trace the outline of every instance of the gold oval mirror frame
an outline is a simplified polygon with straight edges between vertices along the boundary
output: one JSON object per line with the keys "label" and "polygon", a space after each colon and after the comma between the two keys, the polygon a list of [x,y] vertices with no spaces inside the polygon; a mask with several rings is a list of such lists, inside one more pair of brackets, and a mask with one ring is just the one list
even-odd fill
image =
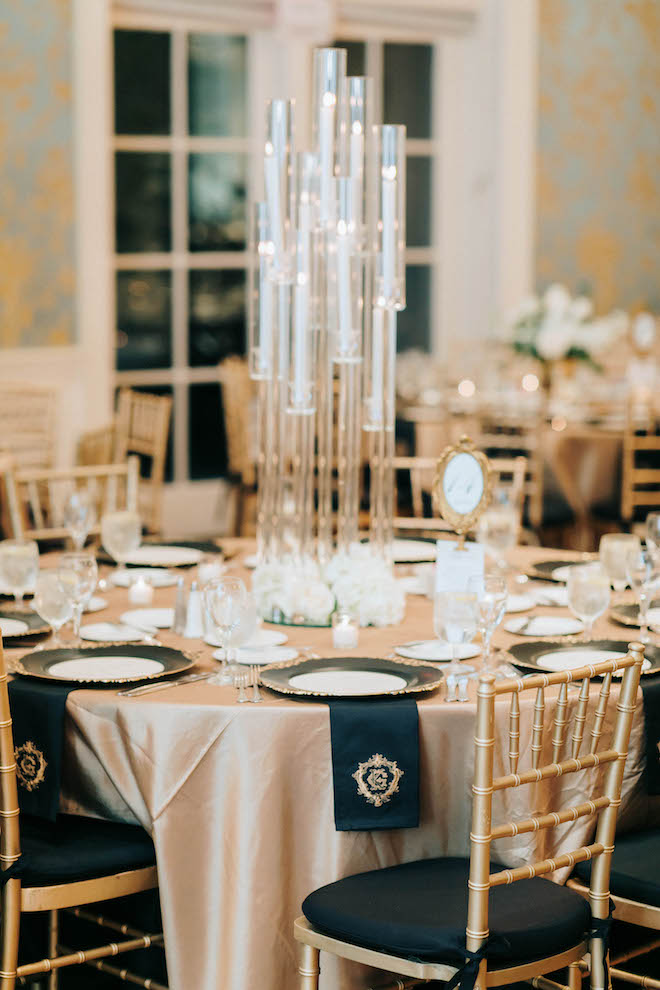
{"label": "gold oval mirror frame", "polygon": [[432,498],[435,509],[459,536],[459,546],[462,547],[467,533],[474,528],[490,501],[491,473],[488,459],[484,453],[476,449],[474,443],[466,436],[462,436],[458,444],[447,446],[439,459],[432,488]]}

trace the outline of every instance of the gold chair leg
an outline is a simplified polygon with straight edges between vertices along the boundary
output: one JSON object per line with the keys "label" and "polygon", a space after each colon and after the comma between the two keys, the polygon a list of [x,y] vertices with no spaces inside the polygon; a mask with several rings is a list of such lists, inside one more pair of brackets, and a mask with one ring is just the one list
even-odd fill
{"label": "gold chair leg", "polygon": [[319,982],[319,950],[309,945],[302,944],[300,950],[300,955],[299,972],[300,978],[299,990],[318,990]]}
{"label": "gold chair leg", "polygon": [[569,990],[581,990],[582,986],[582,970],[578,962],[568,965],[568,986]]}
{"label": "gold chair leg", "polygon": [[[55,958],[58,954],[59,922],[59,913],[57,909],[49,911],[49,926],[48,949],[48,954],[50,958]],[[59,971],[53,970],[48,977],[47,990],[58,990],[59,982]]]}
{"label": "gold chair leg", "polygon": [[7,882],[2,893],[2,904],[0,958],[0,990],[15,990],[19,937],[21,884],[20,880],[12,879]]}

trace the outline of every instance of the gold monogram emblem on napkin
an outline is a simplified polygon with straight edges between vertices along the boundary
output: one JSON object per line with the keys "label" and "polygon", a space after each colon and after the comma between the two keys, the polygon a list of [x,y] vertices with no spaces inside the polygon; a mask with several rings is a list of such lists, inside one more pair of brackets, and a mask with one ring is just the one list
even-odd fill
{"label": "gold monogram emblem on napkin", "polygon": [[43,782],[48,764],[42,752],[38,750],[32,741],[27,741],[25,744],[15,749],[15,758],[17,766],[17,778],[19,782],[27,791],[31,792]]}
{"label": "gold monogram emblem on napkin", "polygon": [[405,772],[399,769],[396,761],[390,760],[380,754],[374,754],[367,761],[359,764],[358,769],[352,776],[356,780],[358,793],[364,797],[366,801],[378,807],[389,801],[399,788],[399,781]]}

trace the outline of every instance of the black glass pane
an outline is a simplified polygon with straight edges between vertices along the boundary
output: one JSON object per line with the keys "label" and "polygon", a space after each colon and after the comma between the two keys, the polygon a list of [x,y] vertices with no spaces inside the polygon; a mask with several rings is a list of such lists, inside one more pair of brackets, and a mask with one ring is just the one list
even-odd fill
{"label": "black glass pane", "polygon": [[222,136],[241,137],[246,135],[247,74],[246,69],[247,46],[245,37],[205,34],[190,34],[189,39],[188,85],[189,89],[189,134],[197,136]]}
{"label": "black glass pane", "polygon": [[432,134],[432,97],[433,47],[429,45],[409,44],[384,44],[384,122],[388,124],[406,124],[408,138],[430,138]]}
{"label": "black glass pane", "polygon": [[203,383],[189,386],[189,476],[191,480],[200,480],[217,477],[225,473],[227,468],[225,439],[220,386],[215,383]]}
{"label": "black glass pane", "polygon": [[246,328],[246,281],[245,270],[195,270],[190,272],[189,293],[189,365],[194,366],[204,366],[216,364],[230,354],[243,354],[245,350]]}
{"label": "black glass pane", "polygon": [[115,133],[120,134],[168,134],[170,130],[170,33],[144,31],[116,30],[114,36]]}
{"label": "black glass pane", "polygon": [[117,275],[117,370],[136,370],[171,367],[171,273],[167,271],[119,271]]}
{"label": "black glass pane", "polygon": [[347,75],[352,76],[362,76],[366,74],[366,47],[364,42],[338,40],[333,43],[332,47],[336,47],[346,49],[347,53]]}
{"label": "black glass pane", "polygon": [[431,269],[427,266],[409,265],[406,269],[406,292],[407,308],[397,314],[397,350],[402,351],[412,348],[418,348],[426,351],[430,351],[431,335]]}
{"label": "black glass pane", "polygon": [[115,159],[116,167],[116,248],[118,253],[166,251],[170,250],[171,243],[170,203],[171,199],[170,185],[171,173],[170,155],[162,153],[118,152]]}
{"label": "black glass pane", "polygon": [[432,160],[427,157],[407,157],[407,177],[406,239],[408,246],[427,246],[431,245],[432,212],[433,208],[432,195]]}
{"label": "black glass pane", "polygon": [[[174,477],[173,456],[174,419],[176,414],[176,405],[173,404],[170,419],[165,465],[165,482],[171,482]],[[131,390],[149,394],[173,396],[174,392],[172,386],[166,385],[152,385],[144,386],[130,385]],[[142,477],[149,477],[151,466],[151,458],[138,454],[140,461],[140,472]],[[115,406],[119,393],[119,388],[115,394]]]}
{"label": "black glass pane", "polygon": [[189,156],[189,242],[191,251],[243,250],[246,243],[246,210],[247,156],[243,154],[225,153],[196,153]]}

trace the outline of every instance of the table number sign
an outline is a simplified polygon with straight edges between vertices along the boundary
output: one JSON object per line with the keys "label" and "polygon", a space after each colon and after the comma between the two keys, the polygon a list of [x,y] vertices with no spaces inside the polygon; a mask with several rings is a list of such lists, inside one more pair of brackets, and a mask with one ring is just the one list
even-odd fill
{"label": "table number sign", "polygon": [[446,447],[439,460],[432,488],[433,506],[459,536],[458,549],[463,550],[466,534],[473,529],[487,506],[490,498],[490,469],[487,457],[475,448],[474,444],[467,436],[463,436],[458,444]]}
{"label": "table number sign", "polygon": [[475,543],[468,544],[462,547],[455,541],[437,540],[435,587],[435,592],[467,591],[470,579],[479,577],[483,583],[485,562],[485,551],[483,545]]}

